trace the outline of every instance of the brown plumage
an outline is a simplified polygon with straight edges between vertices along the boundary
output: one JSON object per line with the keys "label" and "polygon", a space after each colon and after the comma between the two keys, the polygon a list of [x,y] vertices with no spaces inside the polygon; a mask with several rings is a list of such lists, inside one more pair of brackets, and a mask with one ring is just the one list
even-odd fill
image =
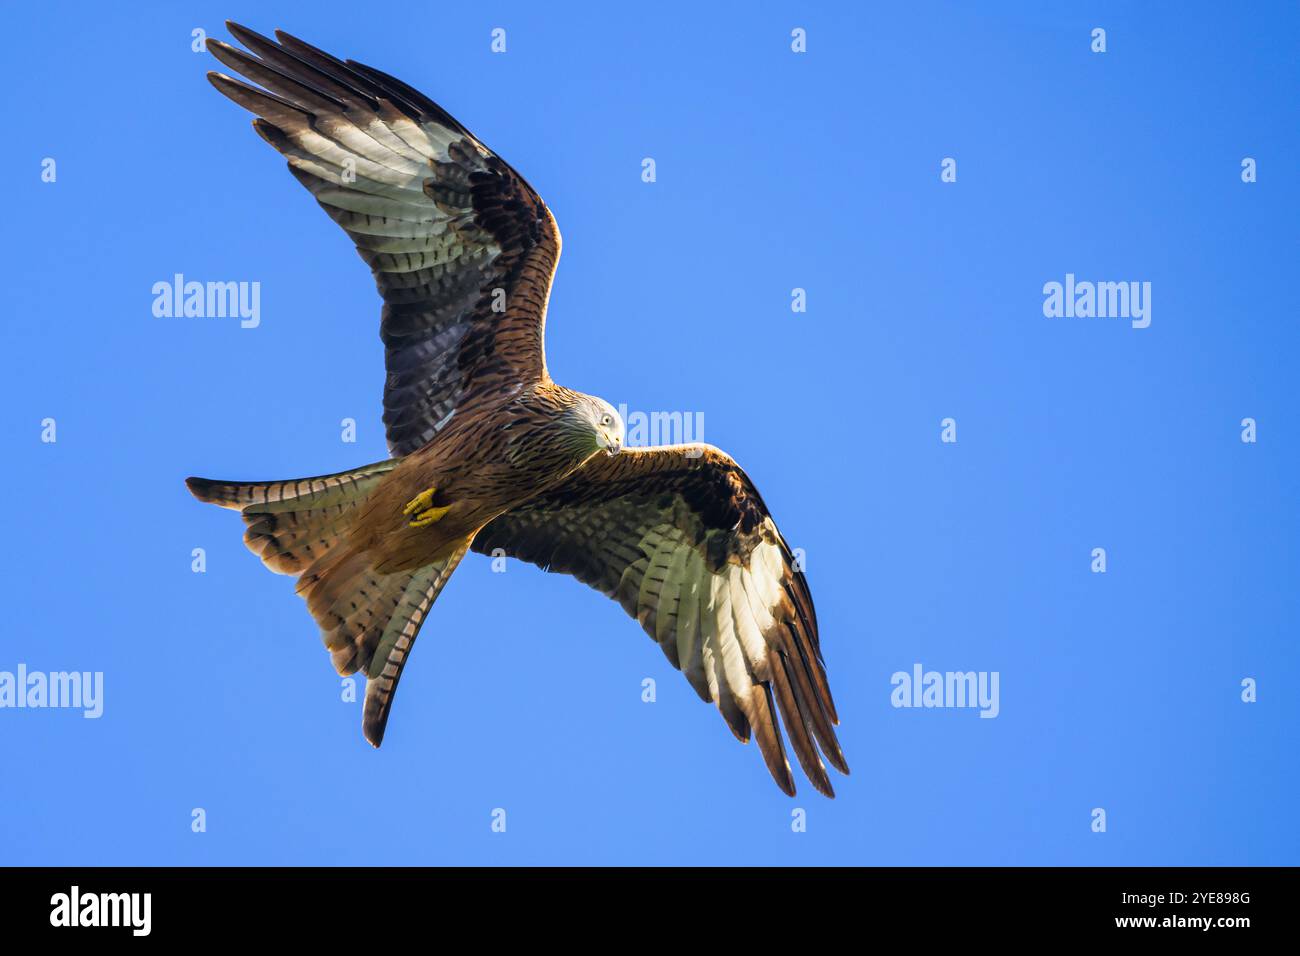
{"label": "brown plumage", "polygon": [[210,39],[208,51],[257,87],[215,72],[208,76],[219,91],[254,113],[257,132],[287,158],[291,171],[349,236],[371,269],[384,302],[380,329],[385,348],[384,418],[392,459],[339,474],[284,482],[187,481],[197,498],[242,512],[248,546],[274,571],[293,575],[340,674],[364,671],[368,679],[363,728],[369,742],[380,745],[402,669],[424,618],[466,551],[501,552],[575,577],[619,601],[743,741],[753,735],[773,777],[787,794],[795,791],[780,729],[783,724],[799,762],[818,791],[834,795],[820,755],[847,774],[833,728],[838,721],[821,659],[815,613],[804,577],[749,478],[724,452],[703,445],[621,450],[623,424],[606,401],[557,386],[545,370],[543,332],[549,289],[562,245],[555,221],[538,195],[518,174],[431,100],[390,76],[353,61],[342,61],[277,30],[277,42],[229,23],[249,53]]}

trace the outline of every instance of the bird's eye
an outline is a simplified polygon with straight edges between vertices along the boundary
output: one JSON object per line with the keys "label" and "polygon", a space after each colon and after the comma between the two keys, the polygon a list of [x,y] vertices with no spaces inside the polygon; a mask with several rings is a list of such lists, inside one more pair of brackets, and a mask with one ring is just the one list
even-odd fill
{"label": "bird's eye", "polygon": [[603,426],[608,426],[612,424],[612,417],[608,414],[602,415],[601,424]]}

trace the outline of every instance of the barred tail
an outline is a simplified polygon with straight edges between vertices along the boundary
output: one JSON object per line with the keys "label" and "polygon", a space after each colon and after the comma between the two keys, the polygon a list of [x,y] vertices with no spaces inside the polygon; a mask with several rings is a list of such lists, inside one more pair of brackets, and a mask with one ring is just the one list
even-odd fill
{"label": "barred tail", "polygon": [[323,640],[339,673],[347,675],[364,669],[367,679],[363,724],[364,737],[376,748],[381,745],[394,693],[407,657],[428,611],[469,547],[468,537],[449,554],[420,567],[386,573],[376,570],[376,561],[368,551],[346,547],[320,560],[299,577],[297,589],[320,627]]}
{"label": "barred tail", "polygon": [[185,479],[188,487],[198,500],[241,511],[247,527],[244,538],[246,544],[273,572],[298,575],[334,549],[343,539],[356,508],[374,492],[383,476],[396,467],[400,459],[393,459],[344,472],[310,478],[273,482],[227,482],[193,477]]}
{"label": "barred tail", "polygon": [[382,742],[391,704],[407,656],[428,611],[469,546],[468,538],[450,553],[420,567],[381,574],[369,550],[349,539],[348,531],[359,506],[375,492],[384,476],[399,463],[396,459],[328,476],[278,482],[226,482],[190,477],[186,484],[197,499],[240,511],[246,524],[245,543],[272,571],[298,576],[297,590],[320,627],[322,638],[339,673],[346,676],[363,670],[368,678],[362,728],[367,740],[377,748]]}

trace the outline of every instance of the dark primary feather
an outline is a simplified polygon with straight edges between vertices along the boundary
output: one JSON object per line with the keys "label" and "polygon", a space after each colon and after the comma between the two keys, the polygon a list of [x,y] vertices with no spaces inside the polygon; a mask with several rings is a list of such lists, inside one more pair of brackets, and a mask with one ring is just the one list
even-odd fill
{"label": "dark primary feather", "polygon": [[644,628],[705,701],[714,701],[734,734],[743,741],[753,735],[776,782],[789,794],[795,790],[777,721],[777,713],[801,766],[819,792],[834,796],[819,750],[840,772],[849,773],[833,729],[838,722],[819,647],[816,618],[806,581],[756,489],[733,459],[708,445],[625,450],[615,457],[597,456],[563,483],[490,522],[474,539],[473,550],[490,555],[495,548],[551,571],[567,573],[618,601]]}
{"label": "dark primary feather", "polygon": [[384,416],[391,452],[400,457],[425,445],[458,407],[547,379],[543,346],[544,320],[551,282],[560,251],[560,234],[548,209],[528,183],[439,106],[401,81],[354,61],[341,61],[279,30],[275,41],[231,22],[230,29],[250,53],[213,39],[206,46],[217,59],[258,86],[217,73],[208,74],[215,88],[259,117],[254,125],[261,136],[286,157],[294,175],[348,234],[373,272],[382,299],[381,336],[387,350]]}

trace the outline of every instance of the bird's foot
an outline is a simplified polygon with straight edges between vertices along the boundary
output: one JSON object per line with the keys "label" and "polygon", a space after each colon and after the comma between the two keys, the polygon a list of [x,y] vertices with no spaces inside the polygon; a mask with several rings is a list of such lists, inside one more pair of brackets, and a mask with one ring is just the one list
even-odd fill
{"label": "bird's foot", "polygon": [[438,488],[430,487],[406,504],[403,510],[404,514],[412,516],[408,526],[416,528],[425,527],[438,521],[450,510],[450,506],[432,506],[432,499]]}

